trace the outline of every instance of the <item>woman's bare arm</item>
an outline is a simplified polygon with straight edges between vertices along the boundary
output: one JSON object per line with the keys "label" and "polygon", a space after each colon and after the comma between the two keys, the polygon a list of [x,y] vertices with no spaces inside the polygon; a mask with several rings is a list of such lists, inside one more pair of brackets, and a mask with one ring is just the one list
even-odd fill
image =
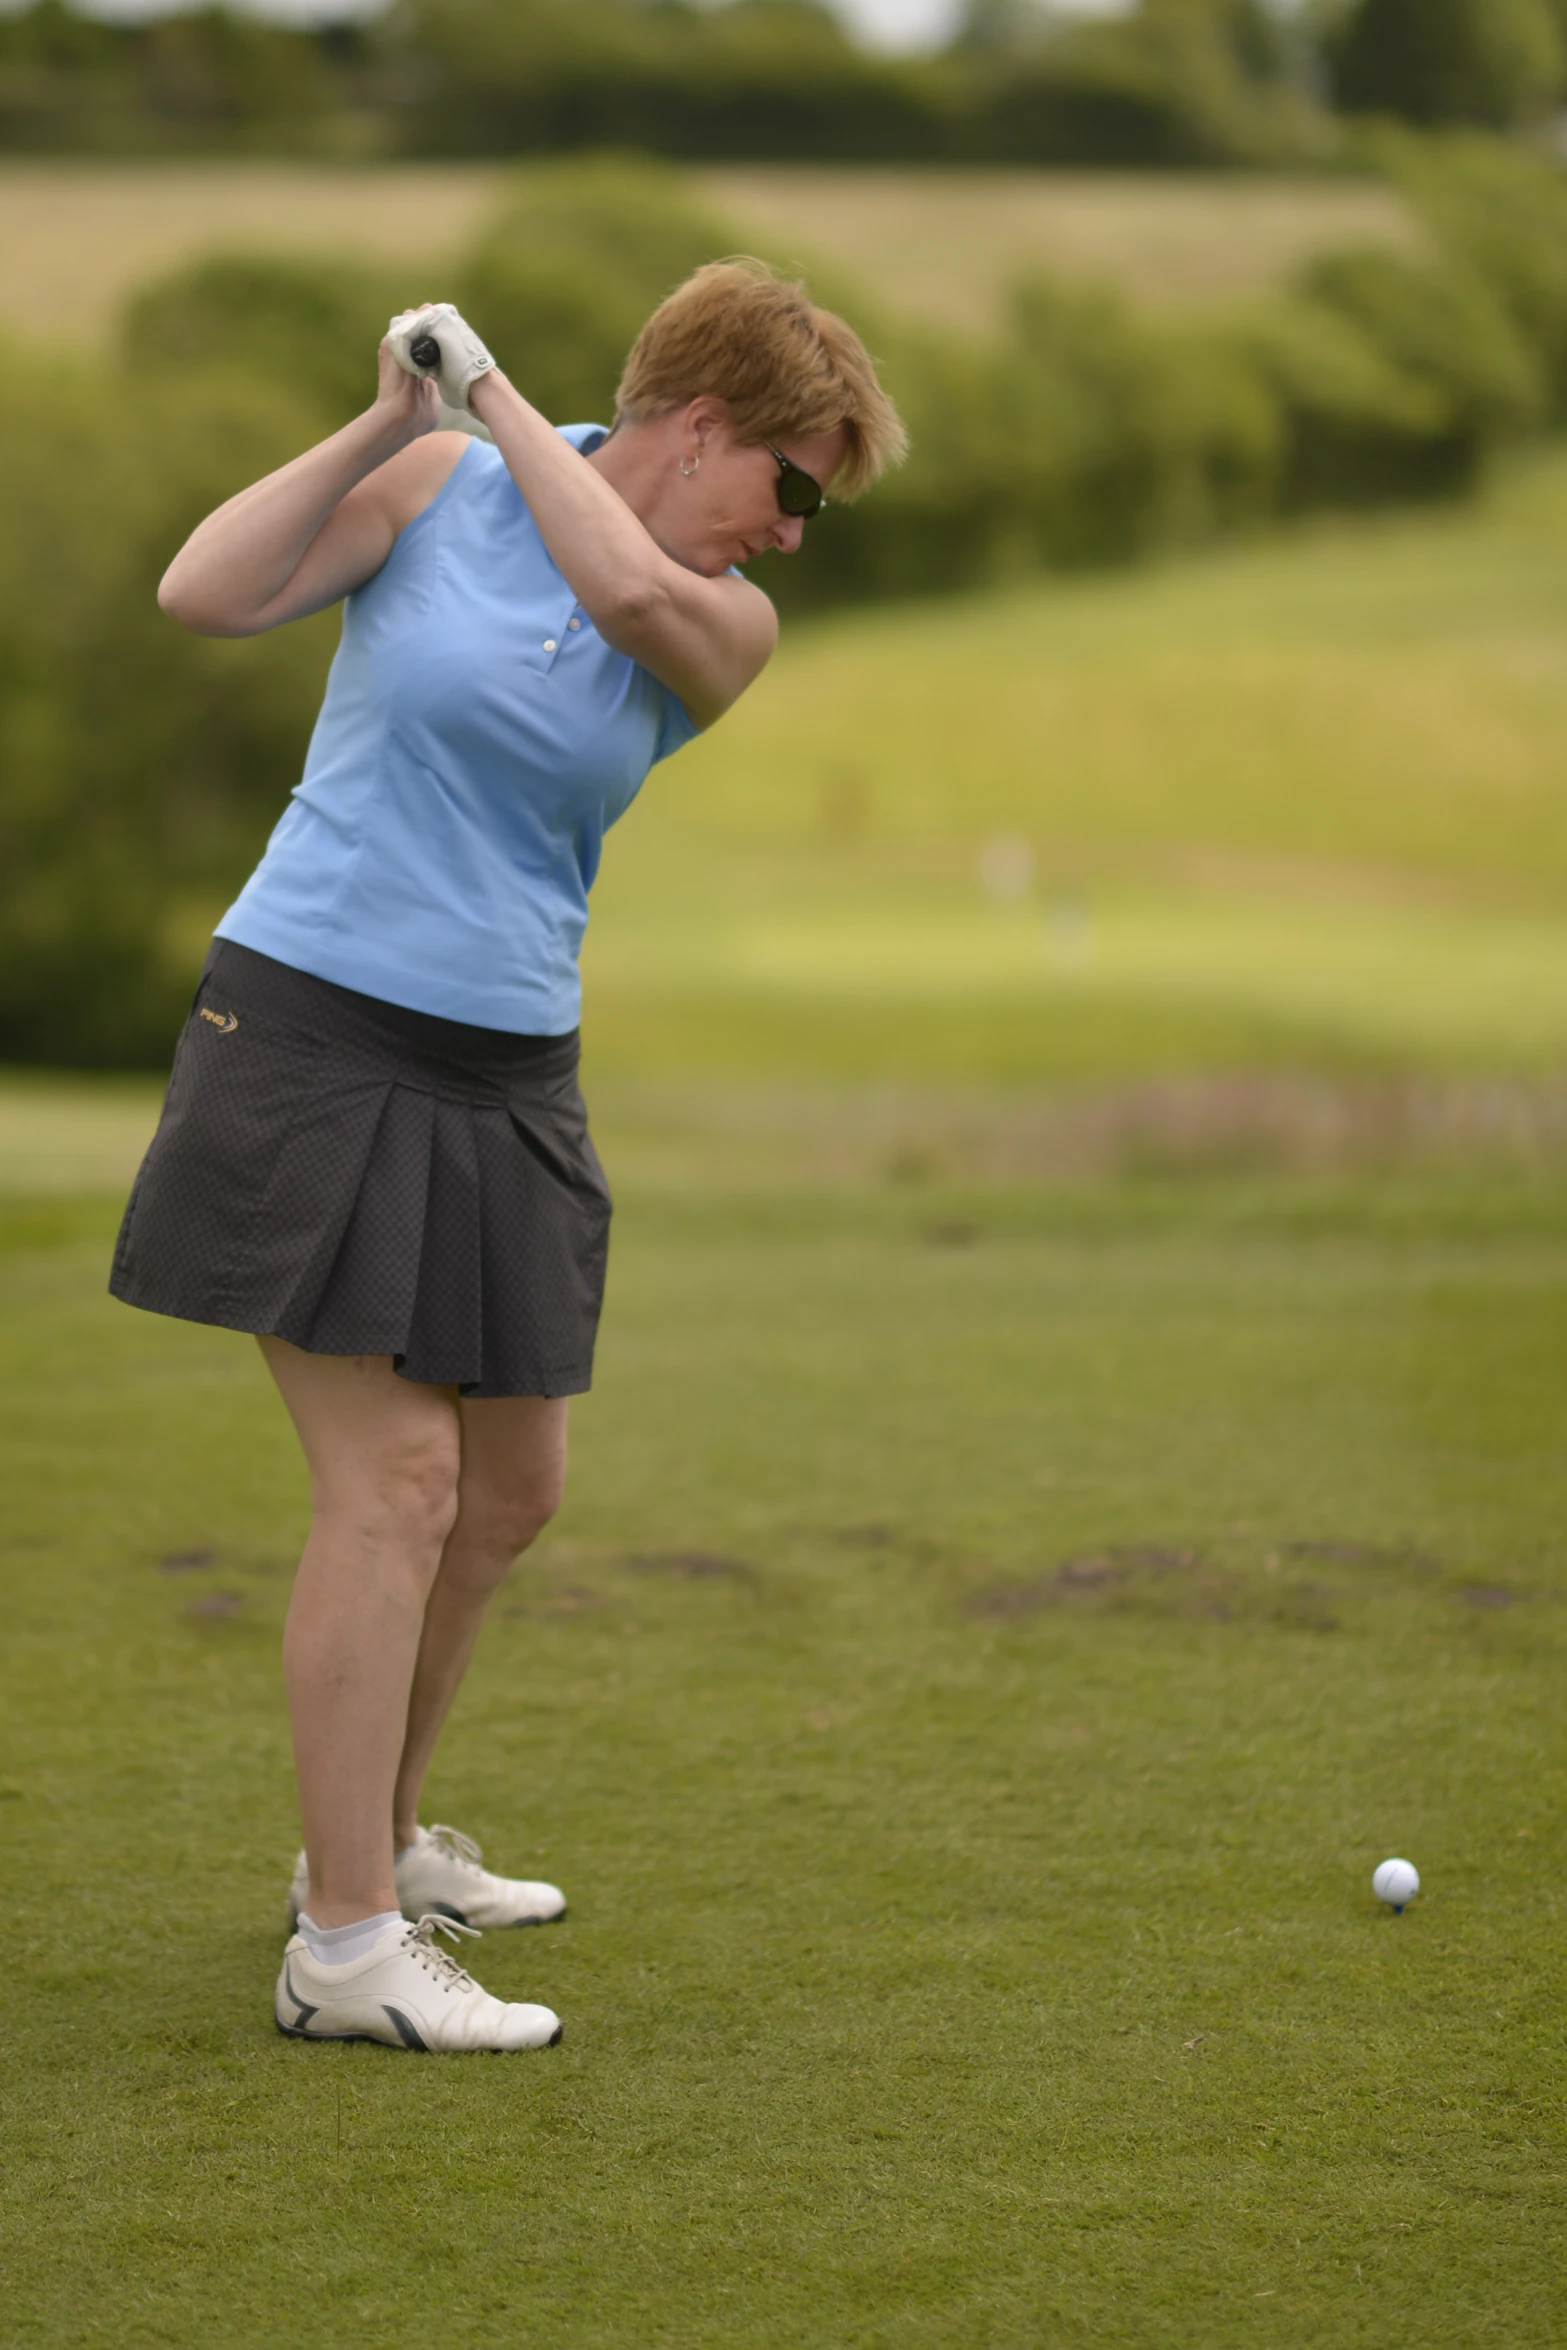
{"label": "woman's bare arm", "polygon": [[638,661],[676,693],[698,726],[708,726],[742,694],[764,667],[777,642],[777,623],[772,605],[757,587],[729,574],[710,579],[667,557],[623,498],[496,369],[480,377],[468,390],[469,405],[491,433],[554,560],[602,637]]}
{"label": "woman's bare arm", "polygon": [[374,575],[385,562],[399,530],[435,495],[467,444],[454,434],[430,438],[440,405],[434,387],[404,373],[383,347],[379,393],[373,406],[342,430],[226,502],[199,525],[169,567],[158,590],[161,609],[197,633],[219,636],[254,635],[335,602]]}

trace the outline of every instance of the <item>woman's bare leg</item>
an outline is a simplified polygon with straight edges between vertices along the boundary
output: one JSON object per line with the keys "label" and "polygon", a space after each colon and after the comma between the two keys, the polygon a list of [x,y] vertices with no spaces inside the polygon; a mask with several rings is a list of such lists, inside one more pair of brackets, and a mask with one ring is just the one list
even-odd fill
{"label": "woman's bare leg", "polygon": [[422,1784],[437,1738],[470,1660],[490,1600],[515,1557],[531,1543],[559,1506],[566,1475],[567,1400],[512,1396],[504,1399],[464,1399],[460,1406],[462,1454],[458,1512],[426,1604],[396,1783],[392,1828],[397,1850],[413,1840]]}
{"label": "woman's bare leg", "polygon": [[392,1800],[427,1604],[457,1512],[461,1442],[455,1391],[398,1378],[388,1357],[317,1356],[271,1336],[259,1342],[303,1445],[312,1478],[313,1517],[286,1621],[284,1663],[310,1877],[309,1913],[320,1927],[340,1926],[399,1906],[393,1878]]}

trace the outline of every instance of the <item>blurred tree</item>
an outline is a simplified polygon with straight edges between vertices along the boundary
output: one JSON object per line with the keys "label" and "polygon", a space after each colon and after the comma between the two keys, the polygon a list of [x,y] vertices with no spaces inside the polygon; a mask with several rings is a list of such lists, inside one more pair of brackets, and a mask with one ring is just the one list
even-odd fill
{"label": "blurred tree", "polygon": [[1444,406],[1436,391],[1406,376],[1353,321],[1331,307],[1293,292],[1272,297],[1225,328],[1225,338],[1275,401],[1283,424],[1278,503],[1286,512],[1357,505],[1438,494],[1459,486],[1462,456],[1450,448]]}
{"label": "blurred tree", "polygon": [[1298,68],[1299,46],[1295,36],[1293,12],[1285,13],[1270,0],[1210,0],[1219,37],[1227,44],[1241,69],[1257,81],[1292,79]]}
{"label": "blurred tree", "polygon": [[1218,46],[1243,73],[1258,79],[1280,78],[1291,70],[1293,50],[1288,23],[1267,0],[1145,0],[1125,14],[1111,15],[1109,27],[1086,25],[1082,14],[1053,0],[965,0],[954,45],[958,48],[1014,53],[1036,50],[1053,41],[1070,47],[1085,32],[1111,30],[1113,40],[1136,44],[1164,38],[1171,33]]}
{"label": "blurred tree", "polygon": [[983,56],[1016,55],[1038,49],[1064,31],[1062,19],[1049,0],[965,0],[952,46],[958,54],[975,53]]}
{"label": "blurred tree", "polygon": [[231,378],[200,378],[134,391],[56,376],[48,404],[18,385],[0,394],[0,495],[8,525],[0,541],[0,1057],[98,1065],[153,1066],[165,1058],[194,975],[192,945],[177,938],[178,917],[192,897],[211,905],[256,853],[294,780],[318,697],[326,645],[316,624],[277,633],[258,662],[244,647],[186,636],[157,612],[155,585],[171,554],[206,510],[304,445],[315,429],[309,413],[268,387]]}
{"label": "blurred tree", "polygon": [[1039,551],[1052,561],[1073,564],[1125,559],[1151,546],[1204,535],[1268,506],[1280,460],[1277,418],[1254,380],[1201,338],[1153,324],[1107,291],[1034,280],[1018,289],[1008,372],[1022,427],[1016,444],[1032,453],[1022,479],[1034,510]]}
{"label": "blurred tree", "polygon": [[121,322],[121,353],[136,374],[173,380],[213,371],[274,382],[317,411],[324,429],[334,429],[367,406],[375,394],[375,351],[392,313],[417,297],[403,268],[267,255],[227,254],[202,259],[147,287],[128,303]]}
{"label": "blurred tree", "polygon": [[1462,485],[1472,480],[1492,448],[1543,425],[1549,403],[1539,354],[1528,346],[1501,302],[1480,279],[1446,261],[1424,262],[1378,248],[1325,256],[1305,270],[1298,282],[1304,296],[1337,312],[1367,336],[1405,379],[1433,397],[1447,459]]}
{"label": "blurred tree", "polygon": [[733,234],[675,169],[644,158],[603,156],[554,161],[519,172],[494,218],[457,275],[456,299],[483,322],[487,341],[530,399],[559,421],[610,419],[620,371],[632,342],[652,309],[692,270],[732,248]]}
{"label": "blurred tree", "polygon": [[0,17],[0,143],[9,148],[70,148],[119,153],[232,144],[294,153],[323,143],[323,127],[349,102],[353,47],[261,22],[252,16],[215,6],[124,25],[80,16],[60,0],[36,0],[36,5]]}
{"label": "blurred tree", "polygon": [[977,151],[1037,162],[1158,166],[1235,165],[1314,159],[1328,144],[1327,125],[1301,88],[1297,49],[1263,0],[1148,0],[1132,15],[1103,22],[1064,18],[1025,0],[975,0],[964,45],[986,83],[969,132]]}
{"label": "blurred tree", "polygon": [[1387,131],[1377,141],[1377,158],[1427,221],[1440,248],[1452,254],[1503,305],[1527,345],[1538,354],[1553,418],[1567,417],[1567,178],[1549,159],[1471,131],[1439,137]]}
{"label": "blurred tree", "polygon": [[60,0],[7,11],[0,0],[0,147],[114,152],[226,150],[508,156],[619,146],[683,158],[924,161],[972,159],[1173,165],[1307,160],[1324,146],[1325,124],[1290,83],[1289,48],[1267,0],[1149,0],[1124,23],[1086,23],[1043,0],[970,0],[964,33],[948,54],[910,59],[867,54],[820,0],[405,0],[365,27],[311,31],[266,24],[237,3],[120,24],[80,18]]}
{"label": "blurred tree", "polygon": [[120,29],[80,15],[59,0],[39,0],[35,6],[0,19],[0,145],[9,150],[71,145],[86,147],[121,145],[134,136],[135,94],[131,50]]}
{"label": "blurred tree", "polygon": [[839,18],[815,0],[735,0],[723,7],[699,7],[680,0],[411,0],[384,21],[380,50],[397,76],[407,145],[413,152],[513,155],[593,146],[638,148],[650,153],[735,159],[928,157],[943,150],[946,89],[930,66],[871,57],[852,44]]}
{"label": "blurred tree", "polygon": [[1537,112],[1561,91],[1567,75],[1567,47],[1551,0],[1357,0],[1337,25],[1330,43],[1334,91],[1340,104],[1352,112],[1378,113],[1424,124],[1467,123],[1509,126]]}
{"label": "blurred tree", "polygon": [[261,131],[268,144],[309,145],[311,124],[332,106],[334,95],[327,60],[319,45],[280,28],[214,5],[192,13],[159,17],[147,24],[139,61],[144,106],[154,121],[195,134],[247,138]]}

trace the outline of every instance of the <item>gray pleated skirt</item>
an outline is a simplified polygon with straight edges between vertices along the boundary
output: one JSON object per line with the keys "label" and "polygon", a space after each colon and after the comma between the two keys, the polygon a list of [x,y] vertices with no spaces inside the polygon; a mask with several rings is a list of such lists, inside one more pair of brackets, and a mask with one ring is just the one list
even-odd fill
{"label": "gray pleated skirt", "polygon": [[588,1388],[606,1268],[610,1200],[577,1082],[578,1038],[516,1036],[403,1009],[308,975],[232,942],[216,940],[178,1046],[160,1123],[130,1195],[109,1285],[121,1300],[158,1313],[285,1339],[313,1353],[389,1355],[408,1380],[452,1385],[474,1397],[571,1395]]}

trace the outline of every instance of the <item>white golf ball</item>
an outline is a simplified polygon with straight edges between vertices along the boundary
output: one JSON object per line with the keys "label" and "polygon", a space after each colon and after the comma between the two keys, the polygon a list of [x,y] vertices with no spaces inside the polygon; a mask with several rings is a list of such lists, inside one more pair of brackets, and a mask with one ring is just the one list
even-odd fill
{"label": "white golf ball", "polygon": [[1377,1898],[1397,1910],[1402,1908],[1418,1894],[1420,1882],[1418,1872],[1410,1862],[1401,1858],[1389,1858],[1379,1865],[1373,1874],[1372,1887]]}

